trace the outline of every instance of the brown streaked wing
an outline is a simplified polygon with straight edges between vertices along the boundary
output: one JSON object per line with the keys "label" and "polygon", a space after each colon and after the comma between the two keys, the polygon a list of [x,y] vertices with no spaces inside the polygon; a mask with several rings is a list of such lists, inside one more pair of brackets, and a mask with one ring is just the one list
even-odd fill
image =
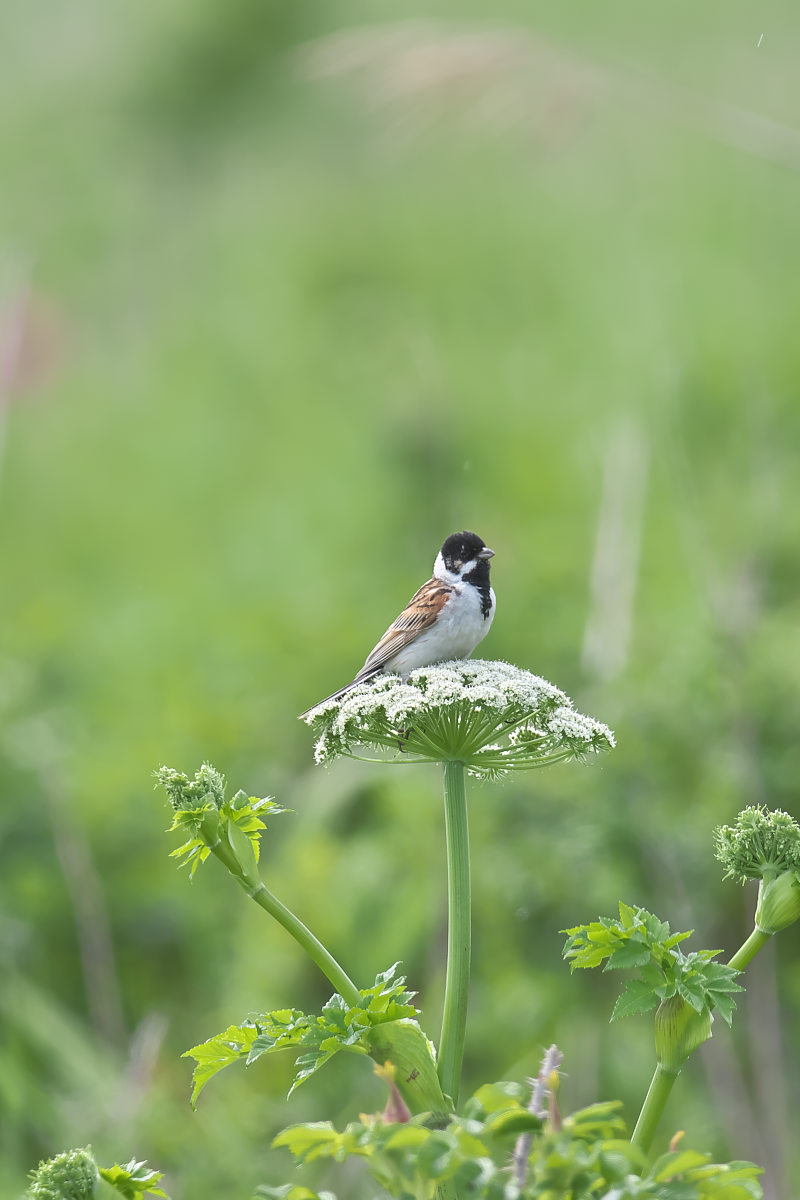
{"label": "brown streaked wing", "polygon": [[406,607],[387,630],[368,656],[364,666],[355,678],[378,671],[396,654],[409,645],[422,633],[431,627],[454,589],[437,579],[433,578],[420,588]]}

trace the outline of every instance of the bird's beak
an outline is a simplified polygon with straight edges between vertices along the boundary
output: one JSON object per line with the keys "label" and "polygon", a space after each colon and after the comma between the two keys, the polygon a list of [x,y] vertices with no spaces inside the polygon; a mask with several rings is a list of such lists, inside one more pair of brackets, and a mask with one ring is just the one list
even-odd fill
{"label": "bird's beak", "polygon": [[489,559],[495,555],[494,551],[488,547],[484,547],[478,554],[478,559]]}

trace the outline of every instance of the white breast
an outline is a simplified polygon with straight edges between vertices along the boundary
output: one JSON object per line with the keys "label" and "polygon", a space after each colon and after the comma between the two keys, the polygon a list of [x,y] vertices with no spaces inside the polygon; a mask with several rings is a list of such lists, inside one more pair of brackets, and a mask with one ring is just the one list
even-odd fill
{"label": "white breast", "polygon": [[491,608],[488,616],[484,617],[481,611],[481,596],[471,584],[457,584],[454,593],[441,610],[433,627],[420,635],[413,643],[402,650],[385,664],[384,670],[389,673],[406,674],[415,668],[443,661],[468,657],[489,631],[495,612],[495,592],[490,588]]}

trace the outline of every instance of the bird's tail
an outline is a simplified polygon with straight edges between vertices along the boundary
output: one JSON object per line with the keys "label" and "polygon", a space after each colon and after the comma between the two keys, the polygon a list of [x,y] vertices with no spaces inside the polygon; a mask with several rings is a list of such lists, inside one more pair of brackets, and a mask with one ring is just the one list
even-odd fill
{"label": "bird's tail", "polygon": [[332,700],[337,700],[359,684],[367,682],[377,675],[381,673],[380,668],[375,668],[367,672],[360,671],[352,681],[335,692],[316,703],[299,715],[299,719],[304,719],[316,708]]}

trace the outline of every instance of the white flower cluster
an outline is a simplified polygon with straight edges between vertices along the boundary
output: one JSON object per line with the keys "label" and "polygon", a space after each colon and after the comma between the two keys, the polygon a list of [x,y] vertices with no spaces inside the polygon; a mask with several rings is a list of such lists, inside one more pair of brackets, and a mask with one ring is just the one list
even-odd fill
{"label": "white flower cluster", "polygon": [[339,700],[329,700],[309,711],[304,720],[318,733],[315,755],[317,763],[326,763],[341,755],[352,755],[358,745],[389,749],[406,760],[462,760],[477,775],[497,775],[512,769],[529,768],[614,747],[614,737],[608,727],[576,711],[565,693],[546,680],[501,661],[457,660],[415,670],[407,678],[384,674],[345,693]]}

